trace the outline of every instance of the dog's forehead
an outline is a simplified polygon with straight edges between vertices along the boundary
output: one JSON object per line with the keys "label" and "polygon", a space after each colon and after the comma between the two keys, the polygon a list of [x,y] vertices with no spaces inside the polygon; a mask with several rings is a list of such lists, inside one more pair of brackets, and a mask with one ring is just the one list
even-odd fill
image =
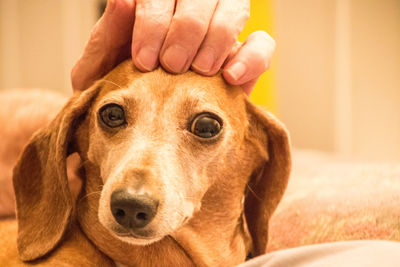
{"label": "dog's forehead", "polygon": [[103,87],[99,95],[101,97],[112,96],[114,91],[118,91],[122,90],[124,96],[139,99],[143,101],[147,100],[153,102],[160,100],[164,103],[175,103],[180,100],[195,101],[203,103],[207,103],[227,108],[236,106],[243,101],[244,96],[242,90],[237,87],[228,85],[224,80],[220,74],[210,77],[205,77],[190,71],[179,75],[175,75],[167,73],[160,68],[154,71],[145,73],[139,71],[135,68],[130,60],[122,63],[103,78]]}

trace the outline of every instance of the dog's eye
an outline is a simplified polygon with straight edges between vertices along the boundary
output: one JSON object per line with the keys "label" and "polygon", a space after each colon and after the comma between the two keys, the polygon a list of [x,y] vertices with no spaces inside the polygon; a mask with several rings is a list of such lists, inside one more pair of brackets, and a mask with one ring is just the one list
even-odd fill
{"label": "dog's eye", "polygon": [[202,138],[211,138],[215,136],[221,131],[222,127],[220,121],[213,116],[209,114],[201,114],[194,119],[191,125],[191,129],[190,129],[192,133]]}
{"label": "dog's eye", "polygon": [[113,128],[118,127],[126,123],[124,111],[122,107],[116,104],[107,104],[100,109],[99,114],[100,117],[103,123],[109,127]]}

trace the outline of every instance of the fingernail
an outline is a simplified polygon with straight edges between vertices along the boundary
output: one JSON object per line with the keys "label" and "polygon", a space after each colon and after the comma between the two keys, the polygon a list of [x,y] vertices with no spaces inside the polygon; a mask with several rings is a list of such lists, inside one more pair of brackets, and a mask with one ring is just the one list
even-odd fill
{"label": "fingernail", "polygon": [[205,73],[209,72],[212,68],[214,64],[215,60],[214,50],[213,49],[209,47],[205,47],[199,51],[197,56],[192,65],[194,69],[199,71]]}
{"label": "fingernail", "polygon": [[246,71],[246,66],[244,63],[240,62],[237,62],[235,63],[229,67],[226,71],[233,79],[237,81],[244,76],[244,75]]}
{"label": "fingernail", "polygon": [[180,73],[184,71],[185,70],[185,66],[188,59],[187,50],[182,47],[178,45],[173,45],[173,46],[168,47],[163,56],[163,61],[167,68],[169,70],[173,72]]}
{"label": "fingernail", "polygon": [[148,71],[152,71],[156,66],[157,65],[158,55],[156,49],[154,49],[151,47],[146,46],[141,48],[136,56],[136,62],[144,69]]}

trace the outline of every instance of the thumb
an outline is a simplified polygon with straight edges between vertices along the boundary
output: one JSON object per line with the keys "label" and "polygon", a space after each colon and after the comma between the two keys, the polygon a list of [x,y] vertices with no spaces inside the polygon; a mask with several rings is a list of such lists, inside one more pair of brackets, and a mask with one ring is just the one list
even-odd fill
{"label": "thumb", "polygon": [[83,90],[89,87],[93,82],[101,77],[113,68],[119,63],[130,56],[130,47],[132,36],[132,32],[134,20],[135,4],[134,0],[108,0],[106,8],[104,13],[100,19],[93,28],[89,40],[86,45],[83,53],[73,68],[71,74],[71,78],[72,86],[74,91]]}

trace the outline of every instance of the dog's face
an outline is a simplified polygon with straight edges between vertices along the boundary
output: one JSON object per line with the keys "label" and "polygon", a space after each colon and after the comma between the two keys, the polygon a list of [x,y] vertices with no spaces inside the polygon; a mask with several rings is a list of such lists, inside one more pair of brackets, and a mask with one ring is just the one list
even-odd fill
{"label": "dog's face", "polygon": [[[124,74],[119,72],[104,80],[112,79],[112,83],[103,82],[102,88],[91,109],[88,121],[90,128],[89,145],[87,154],[89,161],[98,166],[104,185],[102,189],[98,214],[100,222],[120,239],[135,244],[146,244],[156,241],[178,229],[200,209],[203,197],[211,185],[226,176],[228,166],[232,169],[240,154],[246,121],[241,92],[237,90],[227,91],[223,82],[218,78],[206,78],[189,73],[179,78],[163,73],[160,69],[153,72],[134,77],[127,84],[118,84]],[[246,178],[231,174],[231,187],[226,189],[240,191],[236,193],[243,195]]]}
{"label": "dog's face", "polygon": [[[224,232],[224,237],[229,236],[223,246],[236,246],[240,251],[239,259],[250,251],[256,256],[265,253],[269,219],[282,196],[290,173],[290,151],[287,131],[273,116],[261,110],[250,103],[240,88],[227,85],[221,76],[205,77],[190,72],[180,75],[167,74],[160,69],[149,73],[137,72],[130,61],[125,61],[89,89],[73,96],[49,126],[36,133],[24,150],[14,171],[14,186],[16,198],[19,229],[18,246],[22,260],[33,260],[46,254],[60,242],[67,228],[75,204],[69,191],[65,164],[68,154],[77,151],[83,160],[86,174],[82,199],[96,198],[96,203],[90,202],[80,218],[90,211],[90,222],[96,225],[92,231],[107,229],[103,235],[135,245],[147,245],[168,236],[180,241],[182,232],[189,233],[188,238],[198,235],[205,236],[207,246],[211,246],[219,239],[212,236],[220,231]],[[233,245],[234,235],[244,240],[243,234],[246,222],[251,236],[251,246]],[[90,186],[94,180],[96,189]]]}

